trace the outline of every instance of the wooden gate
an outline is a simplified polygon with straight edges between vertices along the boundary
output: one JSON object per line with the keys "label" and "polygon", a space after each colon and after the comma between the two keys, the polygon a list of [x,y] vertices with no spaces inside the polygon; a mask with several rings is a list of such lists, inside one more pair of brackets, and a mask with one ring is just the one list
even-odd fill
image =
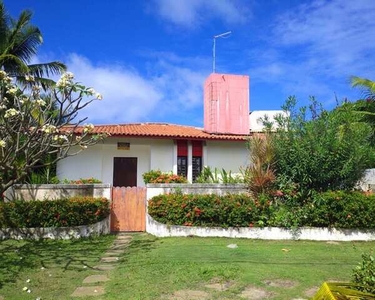
{"label": "wooden gate", "polygon": [[113,187],[112,190],[111,215],[111,232],[126,231],[145,231],[146,207],[146,187]]}

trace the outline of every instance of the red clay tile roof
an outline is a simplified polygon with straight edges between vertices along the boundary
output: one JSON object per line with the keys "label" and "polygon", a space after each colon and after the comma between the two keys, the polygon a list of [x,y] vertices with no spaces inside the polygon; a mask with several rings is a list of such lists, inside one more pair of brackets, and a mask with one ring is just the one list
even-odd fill
{"label": "red clay tile roof", "polygon": [[[214,140],[226,140],[245,141],[248,137],[247,135],[225,134],[212,134],[205,132],[200,128],[188,126],[159,123],[140,123],[136,124],[103,125],[95,125],[92,134],[103,133],[109,134],[114,137],[119,137],[123,136],[132,137],[147,137],[162,138],[185,139]],[[79,127],[74,131],[77,133],[82,133],[83,127]]]}

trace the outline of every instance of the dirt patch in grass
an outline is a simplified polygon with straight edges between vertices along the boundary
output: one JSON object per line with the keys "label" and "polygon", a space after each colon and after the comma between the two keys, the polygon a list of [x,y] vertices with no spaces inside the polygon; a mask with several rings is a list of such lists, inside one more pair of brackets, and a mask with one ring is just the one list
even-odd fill
{"label": "dirt patch in grass", "polygon": [[249,286],[245,288],[239,296],[244,299],[257,300],[270,299],[273,295],[274,297],[274,293],[267,291],[261,288],[252,286]]}
{"label": "dirt patch in grass", "polygon": [[211,295],[208,293],[203,291],[195,290],[180,290],[175,292],[174,291],[173,295],[167,297],[168,300],[198,300],[203,299],[201,300],[207,299]]}
{"label": "dirt patch in grass", "polygon": [[319,287],[317,286],[315,286],[310,288],[306,290],[305,290],[304,294],[308,297],[313,297],[319,289]]}
{"label": "dirt patch in grass", "polygon": [[262,282],[266,284],[267,285],[273,287],[283,288],[287,288],[288,289],[296,287],[299,283],[297,281],[280,279],[275,279],[273,280],[266,280]]}
{"label": "dirt patch in grass", "polygon": [[235,282],[234,281],[219,279],[221,278],[212,278],[209,283],[205,285],[206,288],[211,289],[218,291],[225,291],[235,284]]}

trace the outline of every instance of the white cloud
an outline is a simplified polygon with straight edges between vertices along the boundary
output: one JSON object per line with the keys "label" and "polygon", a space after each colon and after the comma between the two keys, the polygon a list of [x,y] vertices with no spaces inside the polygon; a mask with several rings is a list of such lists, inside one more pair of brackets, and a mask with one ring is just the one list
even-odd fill
{"label": "white cloud", "polygon": [[[106,65],[94,64],[86,58],[77,54],[70,54],[65,61],[69,70],[75,74],[75,79],[88,87],[92,87],[103,95],[103,101],[95,101],[85,108],[80,114],[81,118],[88,116],[88,121],[97,124],[114,124],[136,122],[150,122],[162,119],[171,119],[171,116],[188,113],[193,110],[202,106],[203,102],[203,95],[202,88],[204,79],[207,74],[194,68],[182,67],[174,62],[183,59],[175,55],[166,55],[161,54],[153,64],[152,72],[146,75],[140,73],[133,68],[114,64]],[[49,61],[47,58],[42,61]],[[167,59],[171,56],[172,60]]]}
{"label": "white cloud", "polygon": [[75,74],[75,78],[86,86],[90,86],[102,94],[104,99],[101,101],[95,101],[82,111],[82,115],[88,116],[90,122],[101,123],[121,123],[140,121],[145,120],[157,106],[161,100],[163,96],[156,88],[134,70],[114,65],[95,65],[86,58],[72,53],[68,58],[66,63],[70,71]]}
{"label": "white cloud", "polygon": [[177,25],[184,27],[196,27],[205,21],[214,18],[219,19],[229,24],[242,23],[246,22],[250,15],[250,9],[242,1],[236,0],[214,0],[216,1],[208,0],[154,0],[154,6],[157,14],[164,19]]}
{"label": "white cloud", "polygon": [[298,7],[279,17],[275,29],[275,43],[280,43],[286,47],[291,46],[295,47],[302,46],[306,47],[305,56],[305,60],[309,63],[311,68],[318,70],[332,73],[332,76],[347,74],[348,71],[360,73],[367,73],[368,67],[375,67],[374,61],[366,58],[372,56],[375,46],[374,40],[375,36],[375,1],[371,0],[363,0],[349,1],[335,0],[331,1],[323,0],[316,0]]}
{"label": "white cloud", "polygon": [[280,14],[274,21],[269,41],[268,49],[263,54],[260,48],[256,51],[250,52],[250,56],[259,58],[259,63],[249,70],[254,80],[276,85],[286,94],[296,94],[306,100],[308,95],[316,95],[320,101],[328,103],[335,102],[335,92],[339,99],[349,96],[356,100],[356,91],[350,88],[349,76],[354,75],[362,77],[375,78],[375,62],[372,58],[375,48],[375,1],[368,0],[345,1],[341,0],[312,0],[290,9],[285,13]]}

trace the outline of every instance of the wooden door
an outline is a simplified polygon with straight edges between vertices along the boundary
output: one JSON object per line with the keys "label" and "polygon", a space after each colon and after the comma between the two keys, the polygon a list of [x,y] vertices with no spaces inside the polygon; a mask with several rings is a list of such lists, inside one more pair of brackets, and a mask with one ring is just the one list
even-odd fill
{"label": "wooden door", "polygon": [[145,231],[146,227],[146,187],[126,187],[113,187],[112,190],[111,215],[111,232],[126,231]]}
{"label": "wooden door", "polygon": [[113,178],[113,186],[126,187],[130,187],[137,186],[137,158],[131,157],[115,157],[114,159]]}

